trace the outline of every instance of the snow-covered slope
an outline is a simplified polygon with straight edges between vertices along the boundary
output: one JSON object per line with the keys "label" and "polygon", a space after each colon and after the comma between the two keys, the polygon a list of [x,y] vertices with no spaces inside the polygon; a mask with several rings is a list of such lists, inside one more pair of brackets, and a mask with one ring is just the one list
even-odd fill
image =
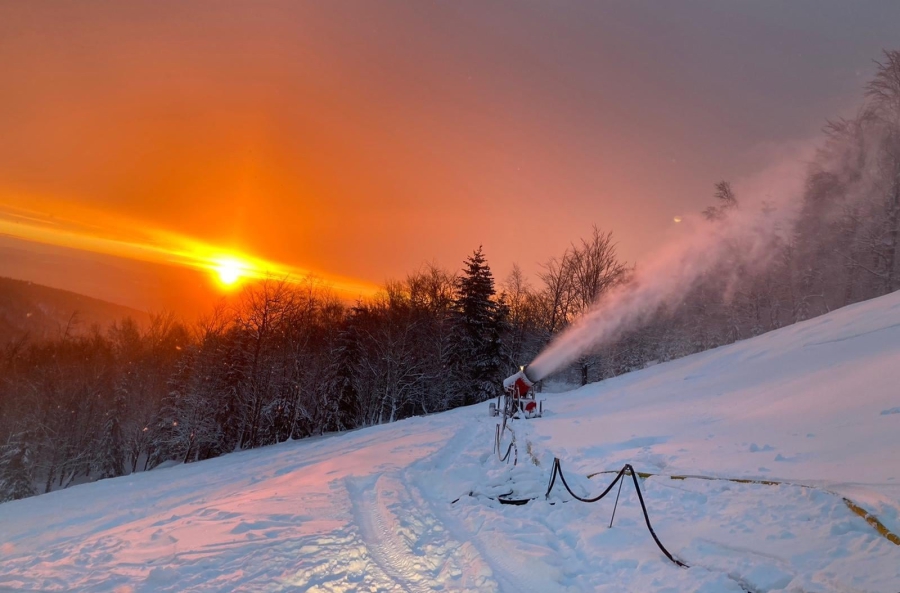
{"label": "snow-covered slope", "polygon": [[[487,404],[360,431],[244,452],[201,463],[163,469],[0,505],[0,590],[113,591],[672,591],[867,591],[900,592],[900,549],[849,508],[842,496],[873,512],[887,529],[900,534],[900,293],[746,341],[563,394],[546,395],[549,412],[543,419],[513,422],[518,448],[518,466],[502,464],[492,452],[495,419],[487,416]],[[637,470],[660,474],[642,481],[651,519],[663,544],[692,568],[680,569],[664,557],[647,533],[632,485],[625,484],[613,527],[608,528],[614,495],[595,504],[575,503],[558,485],[547,501],[543,497],[554,456],[559,457],[571,486],[586,493],[598,493],[612,476],[584,476],[631,462]],[[681,474],[784,481],[779,485],[665,477]],[[491,497],[511,491],[540,498],[524,506],[501,505]]]}

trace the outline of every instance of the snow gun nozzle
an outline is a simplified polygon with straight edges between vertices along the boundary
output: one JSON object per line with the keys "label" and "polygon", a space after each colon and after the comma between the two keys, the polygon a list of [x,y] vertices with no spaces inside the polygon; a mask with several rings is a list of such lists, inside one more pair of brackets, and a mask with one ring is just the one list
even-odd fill
{"label": "snow gun nozzle", "polygon": [[506,378],[503,382],[504,389],[508,391],[513,391],[516,396],[525,396],[534,384],[535,380],[530,379],[527,373],[528,367],[524,366],[516,373]]}

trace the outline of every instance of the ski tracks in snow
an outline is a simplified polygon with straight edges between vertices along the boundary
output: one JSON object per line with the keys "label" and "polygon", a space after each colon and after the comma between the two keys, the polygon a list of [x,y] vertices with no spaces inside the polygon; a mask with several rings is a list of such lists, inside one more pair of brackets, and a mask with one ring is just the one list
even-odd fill
{"label": "ski tracks in snow", "polygon": [[[488,517],[481,516],[467,517],[451,508],[451,500],[460,494],[454,491],[440,492],[440,481],[433,478],[449,473],[457,464],[471,465],[474,458],[492,465],[495,457],[484,453],[484,448],[492,441],[494,424],[472,418],[472,423],[465,429],[458,432],[443,449],[411,466],[406,474],[408,487],[426,495],[419,495],[420,501],[456,540],[470,542],[484,564],[490,567],[496,585],[488,590],[533,593],[548,593],[567,590],[559,581],[559,569],[545,563],[541,556],[544,549],[509,537],[508,533],[493,529],[486,524],[499,511],[491,510]],[[549,540],[553,540],[552,531],[537,536],[547,535]],[[525,529],[533,532],[534,525],[528,524]]]}
{"label": "ski tracks in snow", "polygon": [[[371,476],[347,478],[345,483],[351,504],[354,524],[372,562],[401,590],[415,593],[435,591],[479,591],[547,593],[566,590],[558,581],[559,569],[543,562],[538,544],[534,546],[504,537],[501,531],[488,528],[483,522],[477,525],[452,510],[451,502],[460,492],[442,490],[442,485],[454,483],[444,477],[465,457],[488,459],[482,452],[491,435],[484,422],[473,422],[455,433],[441,449],[404,469],[379,473]],[[550,540],[553,534],[549,531],[545,534]]]}
{"label": "ski tracks in snow", "polygon": [[436,516],[430,513],[420,494],[397,475],[382,474],[372,479],[348,479],[347,485],[353,507],[355,521],[371,557],[386,574],[404,590],[413,593],[423,593],[438,590],[469,591],[482,591],[497,590],[496,582],[492,578],[492,571],[471,544],[453,539]]}
{"label": "ski tracks in snow", "polygon": [[[493,576],[493,571],[472,544],[465,540],[454,539],[439,518],[432,511],[422,492],[408,480],[409,469],[378,473],[367,477],[345,479],[345,484],[351,505],[354,522],[371,559],[392,581],[398,589],[412,593],[435,591],[498,591],[499,587]],[[457,432],[443,447],[421,462],[430,465],[435,464],[442,467],[458,454],[457,448],[472,437],[473,428],[469,427]]]}

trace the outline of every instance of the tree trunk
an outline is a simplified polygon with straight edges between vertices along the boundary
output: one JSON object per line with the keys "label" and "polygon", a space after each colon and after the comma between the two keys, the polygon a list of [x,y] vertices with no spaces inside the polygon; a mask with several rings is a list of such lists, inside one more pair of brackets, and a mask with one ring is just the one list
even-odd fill
{"label": "tree trunk", "polygon": [[886,293],[893,292],[896,288],[896,255],[899,229],[897,224],[900,224],[900,172],[899,170],[894,179],[888,216],[889,234],[889,243],[886,255],[886,264],[887,268],[885,282]]}

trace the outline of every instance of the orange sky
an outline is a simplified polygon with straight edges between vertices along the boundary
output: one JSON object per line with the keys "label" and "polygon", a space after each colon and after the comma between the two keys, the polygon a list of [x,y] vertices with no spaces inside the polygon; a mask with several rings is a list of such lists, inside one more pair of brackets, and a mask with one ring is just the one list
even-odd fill
{"label": "orange sky", "polygon": [[672,216],[703,209],[715,180],[751,174],[765,164],[769,146],[813,135],[824,119],[852,107],[881,47],[890,45],[896,5],[873,8],[850,23],[840,3],[816,2],[816,15],[779,5],[721,8],[706,2],[676,10],[634,3],[316,2],[97,2],[85,3],[2,3],[0,16],[0,272],[145,308],[206,300],[217,293],[207,262],[230,253],[250,257],[254,270],[323,275],[352,299],[431,260],[454,269],[480,243],[501,278],[516,261],[528,272],[597,226],[614,231],[624,257],[637,261],[676,231]]}

